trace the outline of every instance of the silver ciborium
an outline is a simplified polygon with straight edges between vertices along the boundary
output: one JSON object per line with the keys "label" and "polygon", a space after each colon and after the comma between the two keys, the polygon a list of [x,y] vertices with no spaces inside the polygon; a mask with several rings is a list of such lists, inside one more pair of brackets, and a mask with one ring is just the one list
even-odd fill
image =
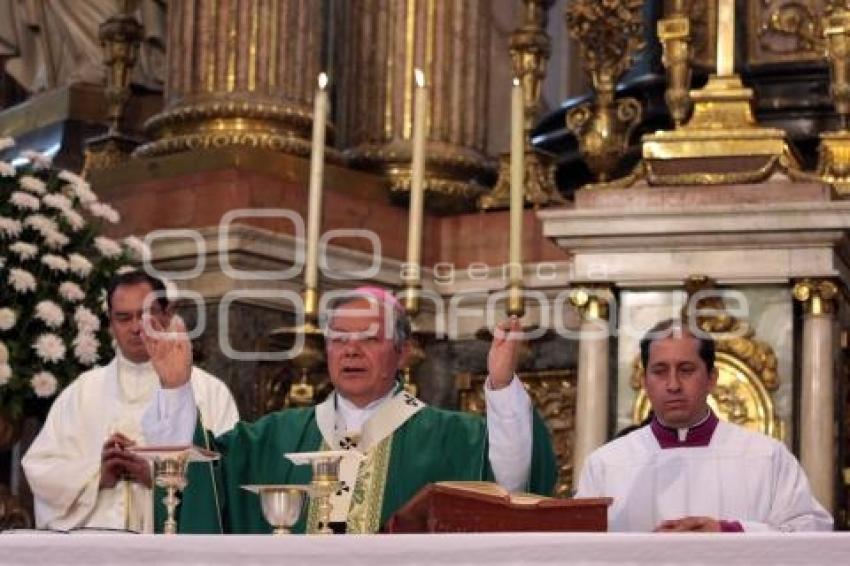
{"label": "silver ciborium", "polygon": [[163,528],[163,534],[177,534],[176,508],[180,501],[177,492],[183,490],[187,484],[186,472],[190,462],[210,462],[220,458],[217,453],[194,446],[150,446],[146,447],[133,447],[129,449],[137,455],[153,463],[154,467],[154,484],[166,490],[166,495],[162,501],[166,508],[167,515]]}
{"label": "silver ciborium", "polygon": [[263,514],[265,519],[273,528],[273,534],[278,535],[290,534],[292,526],[296,524],[300,517],[307,497],[311,490],[309,486],[303,485],[246,485],[241,488],[259,495]]}
{"label": "silver ciborium", "polygon": [[334,534],[329,525],[332,511],[331,496],[340,488],[339,471],[341,461],[345,456],[359,455],[358,453],[349,451],[323,451],[319,452],[288,453],[284,455],[296,465],[312,465],[313,476],[310,486],[310,496],[316,503],[316,508],[318,516],[318,527],[314,534]]}

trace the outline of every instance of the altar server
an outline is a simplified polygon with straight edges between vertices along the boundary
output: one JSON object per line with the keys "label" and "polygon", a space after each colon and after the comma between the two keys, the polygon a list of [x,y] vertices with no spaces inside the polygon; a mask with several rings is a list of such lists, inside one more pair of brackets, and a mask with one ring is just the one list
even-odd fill
{"label": "altar server", "polygon": [[611,496],[615,499],[609,510],[609,529],[615,531],[705,532],[796,531],[831,530],[834,520],[812,494],[806,476],[795,458],[782,443],[769,437],[720,420],[708,406],[707,399],[718,378],[715,362],[715,345],[711,336],[678,320],[667,320],[653,327],[641,341],[641,356],[645,371],[645,388],[655,414],[651,423],[594,451],[588,458],[580,476],[577,497]]}
{"label": "altar server", "polygon": [[[143,317],[149,315],[163,326],[170,325],[172,313],[163,282],[139,270],[119,275],[110,283],[107,294],[110,331],[117,347],[117,354],[108,365],[84,372],[62,392],[52,406],[44,426],[23,459],[22,464],[33,493],[36,524],[39,528],[66,530],[89,527],[94,528],[125,529],[141,532],[153,532],[151,477],[148,463],[127,450],[130,446],[147,443],[141,427],[142,414],[158,387],[159,380],[143,341]],[[229,430],[238,419],[236,405],[226,385],[210,374],[196,367],[189,367],[190,387],[197,402],[204,426],[219,433]]]}

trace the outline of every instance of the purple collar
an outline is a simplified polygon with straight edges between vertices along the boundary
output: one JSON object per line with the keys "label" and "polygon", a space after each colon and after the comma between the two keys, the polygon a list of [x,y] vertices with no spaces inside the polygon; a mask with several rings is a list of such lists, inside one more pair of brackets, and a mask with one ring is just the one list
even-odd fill
{"label": "purple collar", "polygon": [[653,417],[650,426],[652,432],[662,449],[688,447],[704,447],[709,445],[714,431],[719,421],[718,417],[710,409],[707,418],[700,423],[690,428],[685,439],[680,441],[678,435],[678,429],[668,427],[660,423],[657,417]]}

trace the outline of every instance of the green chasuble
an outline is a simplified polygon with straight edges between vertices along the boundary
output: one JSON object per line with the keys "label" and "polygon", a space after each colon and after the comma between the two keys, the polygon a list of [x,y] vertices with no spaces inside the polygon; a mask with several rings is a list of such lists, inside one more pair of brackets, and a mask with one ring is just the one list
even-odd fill
{"label": "green chasuble", "polygon": [[[189,484],[180,497],[178,529],[183,533],[271,533],[271,527],[263,517],[258,496],[239,487],[248,484],[309,484],[312,474],[310,466],[294,466],[283,454],[291,452],[307,452],[328,449],[317,424],[315,407],[284,410],[270,414],[253,423],[240,422],[230,431],[214,440],[198,426],[195,435],[195,443],[215,450],[221,454],[221,460],[215,463],[191,464],[189,468]],[[485,421],[481,416],[423,406],[374,449],[385,459],[386,478],[381,477],[376,485],[383,485],[383,494],[377,493],[380,517],[375,513],[371,525],[379,527],[428,483],[440,481],[494,480],[487,453],[487,433]],[[552,493],[556,477],[555,459],[547,428],[534,410],[532,458],[528,490],[545,496]],[[157,530],[161,532],[164,511],[158,495],[157,500]],[[293,531],[304,532],[308,513],[305,512]],[[358,500],[358,489],[354,486],[353,502]],[[358,474],[358,485],[364,474]]]}

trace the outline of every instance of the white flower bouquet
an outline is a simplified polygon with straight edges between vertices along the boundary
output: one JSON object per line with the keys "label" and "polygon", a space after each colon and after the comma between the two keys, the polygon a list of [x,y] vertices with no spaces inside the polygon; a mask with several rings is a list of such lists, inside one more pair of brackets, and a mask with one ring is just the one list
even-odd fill
{"label": "white flower bouquet", "polygon": [[[144,250],[138,237],[119,243],[101,234],[106,224],[120,222],[119,213],[108,204],[100,202],[85,180],[72,173],[54,168],[45,156],[31,152],[21,152],[27,163],[17,167],[0,159],[0,414],[15,421],[23,415],[26,401],[33,399],[50,399],[83,371],[113,356],[106,321],[106,286],[114,274],[139,259]],[[0,138],[0,150],[8,147],[14,142]]]}

